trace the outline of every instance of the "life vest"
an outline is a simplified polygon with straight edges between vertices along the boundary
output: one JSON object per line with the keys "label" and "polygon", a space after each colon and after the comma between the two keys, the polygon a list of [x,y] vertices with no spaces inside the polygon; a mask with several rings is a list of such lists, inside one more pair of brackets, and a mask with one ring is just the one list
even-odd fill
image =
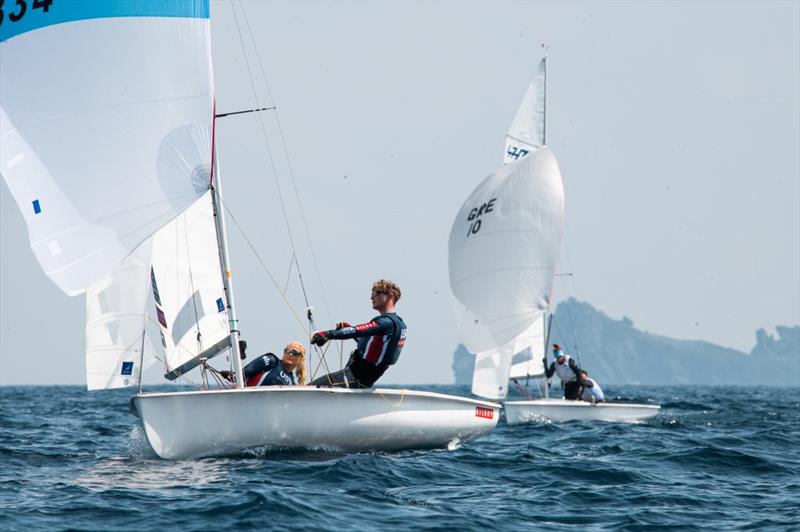
{"label": "life vest", "polygon": [[250,387],[255,386],[284,385],[296,385],[293,373],[286,370],[281,360],[275,355],[271,353],[267,353],[255,361],[256,363],[263,361],[264,370],[257,373],[246,379],[246,386]]}
{"label": "life vest", "polygon": [[585,401],[592,401],[592,399],[598,402],[604,401],[604,394],[602,389],[597,382],[592,379],[587,377],[585,380],[592,383],[592,387],[584,387],[581,399]]}
{"label": "life vest", "polygon": [[563,364],[560,364],[556,361],[554,361],[555,372],[563,383],[568,382],[577,381],[577,376],[572,368],[569,364],[571,357],[565,353]]}
{"label": "life vest", "polygon": [[355,339],[361,355],[365,361],[375,366],[384,368],[394,364],[398,361],[401,352],[406,340],[407,328],[403,320],[395,313],[387,313],[374,318],[371,322],[376,323],[387,319],[391,321],[392,325],[392,330],[382,335],[367,336]]}

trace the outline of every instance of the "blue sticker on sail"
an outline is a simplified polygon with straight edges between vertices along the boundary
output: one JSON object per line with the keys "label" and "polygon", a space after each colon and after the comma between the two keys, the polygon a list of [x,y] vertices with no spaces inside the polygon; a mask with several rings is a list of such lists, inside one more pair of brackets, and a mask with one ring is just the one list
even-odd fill
{"label": "blue sticker on sail", "polygon": [[133,361],[123,361],[122,364],[121,371],[120,375],[132,375],[134,363]]}
{"label": "blue sticker on sail", "polygon": [[40,201],[37,199],[32,202],[34,213],[37,214],[41,213],[41,210]]}
{"label": "blue sticker on sail", "polygon": [[150,0],[68,0],[40,0],[32,2],[18,1],[14,2],[8,1],[0,3],[2,14],[0,21],[0,43],[15,36],[41,28],[58,24],[90,19],[126,17],[209,18],[209,0],[186,0],[162,2]]}
{"label": "blue sticker on sail", "polygon": [[218,312],[223,312],[225,307],[224,308],[224,303],[222,298],[218,298],[216,301]]}

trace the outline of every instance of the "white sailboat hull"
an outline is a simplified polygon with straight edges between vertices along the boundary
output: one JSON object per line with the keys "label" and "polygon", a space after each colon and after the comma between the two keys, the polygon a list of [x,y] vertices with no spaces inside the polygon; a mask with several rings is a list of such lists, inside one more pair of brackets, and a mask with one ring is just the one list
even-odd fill
{"label": "white sailboat hull", "polygon": [[507,424],[518,424],[546,420],[558,422],[583,420],[584,421],[637,422],[645,420],[658,414],[660,406],[654,405],[611,403],[592,404],[588,402],[562,399],[542,399],[529,401],[511,401],[503,403]]}
{"label": "white sailboat hull", "polygon": [[481,436],[496,427],[501,406],[497,404],[429,392],[391,389],[375,389],[357,390],[303,386],[273,386],[253,388],[188,392],[138,394],[131,399],[132,409],[141,419],[148,441],[158,456],[167,459],[184,459],[223,454],[254,447],[318,449],[344,452],[385,451],[424,448],[442,448]]}

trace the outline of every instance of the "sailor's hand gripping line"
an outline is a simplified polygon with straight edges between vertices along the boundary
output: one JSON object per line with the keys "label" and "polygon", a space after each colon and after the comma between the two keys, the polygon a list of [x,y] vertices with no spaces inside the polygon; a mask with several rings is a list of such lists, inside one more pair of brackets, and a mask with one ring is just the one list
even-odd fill
{"label": "sailor's hand gripping line", "polygon": [[[317,353],[319,360],[311,375],[311,382],[315,379],[321,367],[324,367],[325,372],[328,377],[329,385],[338,385],[330,379],[331,372],[325,357],[330,346],[329,339],[324,332],[319,331],[312,334],[310,340],[310,348]],[[308,307],[306,310],[309,327],[309,331],[315,331],[316,327],[314,323],[313,314],[313,307]],[[344,344],[342,340],[338,343],[339,363],[339,367],[343,370],[345,366],[343,358],[344,348]],[[336,324],[336,329],[339,329],[351,326],[346,322],[340,322]],[[349,389],[349,383],[345,377],[344,385]]]}

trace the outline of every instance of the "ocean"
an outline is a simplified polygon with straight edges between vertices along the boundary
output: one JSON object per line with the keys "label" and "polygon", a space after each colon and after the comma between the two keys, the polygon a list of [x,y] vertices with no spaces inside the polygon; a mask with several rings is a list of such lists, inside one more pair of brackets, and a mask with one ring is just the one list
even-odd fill
{"label": "ocean", "polygon": [[[229,456],[175,462],[158,459],[150,449],[136,418],[128,411],[129,390],[89,393],[79,386],[0,387],[0,530],[205,530],[239,529],[406,530],[661,530],[800,530],[800,388],[743,387],[667,387],[605,386],[609,399],[662,404],[661,414],[639,425],[596,422],[544,423],[510,426],[502,419],[491,434],[451,450],[350,454],[249,450]],[[466,386],[412,386],[445,393],[468,395]]]}

